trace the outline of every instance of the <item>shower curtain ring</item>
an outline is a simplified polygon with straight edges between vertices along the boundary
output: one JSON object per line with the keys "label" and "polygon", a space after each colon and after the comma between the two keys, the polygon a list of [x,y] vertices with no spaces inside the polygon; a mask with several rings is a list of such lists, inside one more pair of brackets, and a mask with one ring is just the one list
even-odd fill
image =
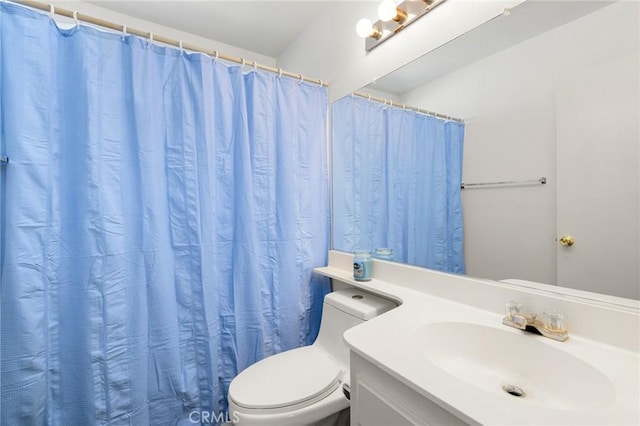
{"label": "shower curtain ring", "polygon": [[246,63],[245,59],[241,57],[240,60],[241,58],[241,68],[244,68],[246,64]]}
{"label": "shower curtain ring", "polygon": [[254,71],[255,72],[257,72],[258,68],[258,64],[257,61],[254,61],[253,65]]}
{"label": "shower curtain ring", "polygon": [[277,68],[278,72],[278,77],[281,78],[283,74],[283,72],[282,68],[279,67]]}
{"label": "shower curtain ring", "polygon": [[122,40],[125,40],[128,34],[127,33],[127,27],[126,25],[122,25]]}
{"label": "shower curtain ring", "polygon": [[302,84],[304,82],[304,78],[302,74],[299,74],[300,81],[297,83]]}
{"label": "shower curtain ring", "polygon": [[214,59],[217,61],[219,57],[219,54],[217,50],[215,50],[213,51],[214,55]]}
{"label": "shower curtain ring", "polygon": [[371,94],[367,94],[367,97],[368,101],[371,101]]}
{"label": "shower curtain ring", "polygon": [[55,12],[55,8],[53,4],[49,4],[49,15],[50,19],[54,19]]}
{"label": "shower curtain ring", "polygon": [[183,45],[183,41],[181,40],[179,40],[179,48],[181,53],[184,53]]}
{"label": "shower curtain ring", "polygon": [[73,11],[73,19],[75,23],[76,27],[80,27],[80,23],[78,17],[78,11]]}
{"label": "shower curtain ring", "polygon": [[319,86],[322,87],[324,86],[322,85],[324,85],[322,80],[319,80]]}

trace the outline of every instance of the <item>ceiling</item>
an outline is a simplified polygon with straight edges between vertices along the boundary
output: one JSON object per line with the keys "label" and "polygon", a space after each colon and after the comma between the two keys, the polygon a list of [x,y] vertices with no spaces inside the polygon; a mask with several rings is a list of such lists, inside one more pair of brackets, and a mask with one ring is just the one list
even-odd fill
{"label": "ceiling", "polygon": [[262,1],[228,0],[198,1],[178,0],[170,1],[144,0],[132,1],[110,0],[89,0],[90,3],[121,13],[231,45],[268,56],[277,58],[289,44],[293,42],[315,18],[337,2],[330,0],[293,1]]}

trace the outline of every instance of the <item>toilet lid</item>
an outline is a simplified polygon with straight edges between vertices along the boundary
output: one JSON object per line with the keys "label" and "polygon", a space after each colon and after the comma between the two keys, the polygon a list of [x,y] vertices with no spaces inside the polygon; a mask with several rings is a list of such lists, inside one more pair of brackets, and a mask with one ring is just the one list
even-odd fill
{"label": "toilet lid", "polygon": [[232,381],[229,391],[229,396],[237,406],[256,409],[279,408],[300,404],[306,401],[315,402],[314,398],[324,393],[329,393],[336,388],[342,375],[342,370],[325,354],[312,346],[307,346],[278,354],[264,359],[251,366],[242,372]]}

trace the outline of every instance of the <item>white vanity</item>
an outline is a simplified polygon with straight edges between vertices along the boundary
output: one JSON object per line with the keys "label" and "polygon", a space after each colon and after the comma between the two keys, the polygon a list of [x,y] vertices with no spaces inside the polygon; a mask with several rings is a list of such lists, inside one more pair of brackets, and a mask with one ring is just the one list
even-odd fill
{"label": "white vanity", "polygon": [[[400,304],[397,308],[346,332],[343,337],[351,349],[351,420],[353,425],[448,425],[463,424],[604,425],[640,423],[640,310],[636,301],[588,293],[578,293],[547,285],[504,283],[446,274],[406,265],[375,260],[372,281],[359,282],[352,279],[352,255],[331,250],[329,265],[315,271],[333,279],[334,289],[343,286],[358,287],[394,300]],[[528,312],[541,314],[547,309],[564,314],[569,339],[562,342],[504,325],[505,303],[512,300],[521,303]]]}

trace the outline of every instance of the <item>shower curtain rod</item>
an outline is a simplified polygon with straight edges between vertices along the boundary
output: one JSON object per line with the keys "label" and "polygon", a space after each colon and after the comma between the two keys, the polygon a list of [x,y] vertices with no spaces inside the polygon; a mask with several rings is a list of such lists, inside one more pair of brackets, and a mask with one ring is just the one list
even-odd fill
{"label": "shower curtain rod", "polygon": [[353,92],[352,94],[356,96],[383,103],[392,106],[410,110],[448,120],[453,121],[464,123],[464,120],[462,119],[439,113],[404,104],[402,104],[395,102],[390,99],[382,98],[374,96],[360,92]]}
{"label": "shower curtain rod", "polygon": [[11,0],[15,3],[67,17],[79,21],[83,21],[92,24],[128,34],[132,34],[155,41],[187,50],[202,53],[231,62],[237,63],[243,65],[248,65],[263,70],[294,78],[328,87],[328,83],[318,79],[308,78],[301,74],[297,74],[282,70],[283,69],[260,64],[255,61],[246,61],[245,58],[232,56],[220,53],[216,50],[210,50],[191,44],[176,40],[149,32],[145,32],[134,28],[130,28],[125,25],[117,24],[87,15],[78,12],[56,7],[51,4],[47,4],[32,0]]}

